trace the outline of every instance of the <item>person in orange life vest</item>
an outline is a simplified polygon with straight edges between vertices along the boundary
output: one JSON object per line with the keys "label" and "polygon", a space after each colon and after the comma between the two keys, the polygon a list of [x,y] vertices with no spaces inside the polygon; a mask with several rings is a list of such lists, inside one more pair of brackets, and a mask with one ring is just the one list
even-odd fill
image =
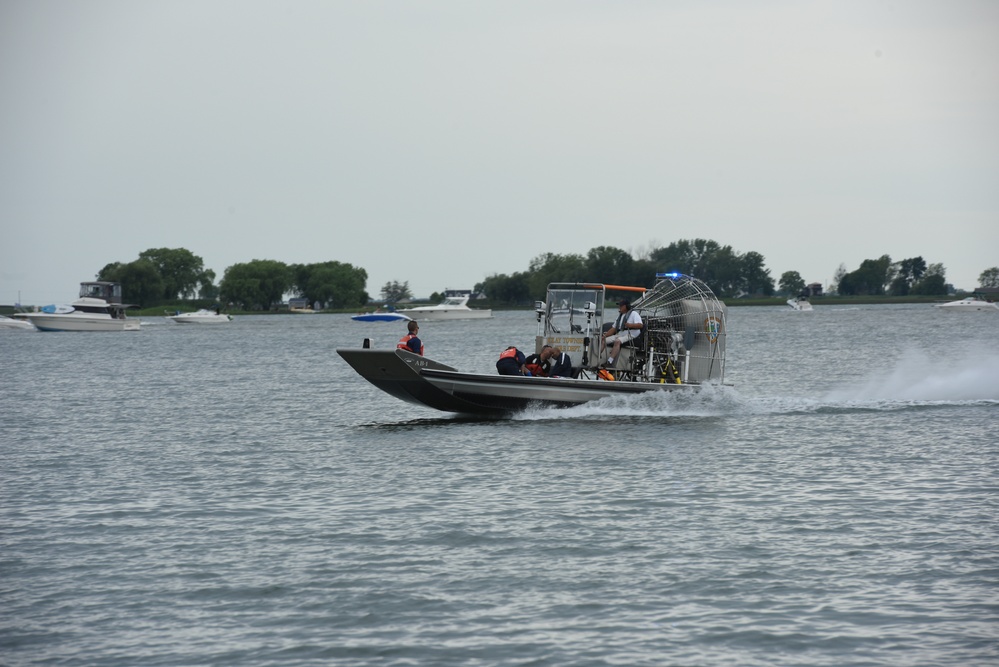
{"label": "person in orange life vest", "polygon": [[619,315],[614,324],[602,337],[602,344],[611,349],[606,362],[606,367],[614,367],[616,359],[620,351],[621,345],[635,339],[641,332],[643,323],[638,312],[631,309],[630,301],[626,299],[618,302],[619,310]]}
{"label": "person in orange life vest", "polygon": [[408,330],[408,334],[401,338],[397,346],[398,349],[404,349],[422,356],[424,355],[424,347],[422,342],[417,335],[419,328],[417,321],[409,321],[407,325]]}
{"label": "person in orange life vest", "polygon": [[496,363],[496,367],[499,374],[504,375],[526,375],[530,376],[532,373],[525,368],[525,355],[514,346],[510,346],[501,354],[499,359]]}
{"label": "person in orange life vest", "polygon": [[553,348],[549,345],[544,345],[541,350],[540,354],[533,354],[526,357],[525,366],[531,372],[533,376],[548,376],[551,364],[550,359],[553,353]]}
{"label": "person in orange life vest", "polygon": [[551,367],[548,373],[549,377],[572,377],[571,357],[566,353],[562,352],[560,348],[556,346],[552,350],[550,358],[551,363]]}

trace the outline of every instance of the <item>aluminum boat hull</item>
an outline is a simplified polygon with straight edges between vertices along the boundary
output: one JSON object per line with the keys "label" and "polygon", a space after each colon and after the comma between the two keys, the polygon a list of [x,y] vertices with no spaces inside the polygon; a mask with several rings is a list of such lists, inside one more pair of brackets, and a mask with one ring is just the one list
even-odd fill
{"label": "aluminum boat hull", "polygon": [[365,379],[383,391],[402,400],[447,412],[483,415],[502,415],[536,406],[570,407],[616,395],[629,395],[659,391],[696,391],[698,386],[637,382],[620,382],[558,378],[510,376],[461,372],[451,367],[404,350],[352,348],[336,350],[338,354]]}

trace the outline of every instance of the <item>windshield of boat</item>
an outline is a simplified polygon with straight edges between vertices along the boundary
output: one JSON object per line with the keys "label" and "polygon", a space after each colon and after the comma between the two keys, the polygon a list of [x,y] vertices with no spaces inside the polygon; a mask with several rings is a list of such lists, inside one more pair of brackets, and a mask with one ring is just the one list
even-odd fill
{"label": "windshield of boat", "polygon": [[591,322],[591,327],[596,326],[601,316],[604,298],[603,290],[590,288],[576,289],[561,289],[550,287],[547,296],[547,328],[551,333],[560,334],[581,334],[585,333],[587,321],[587,312],[594,313]]}
{"label": "windshield of boat", "polygon": [[79,296],[100,299],[114,303],[121,303],[122,292],[121,291],[121,284],[101,281],[95,282],[85,282],[81,284]]}

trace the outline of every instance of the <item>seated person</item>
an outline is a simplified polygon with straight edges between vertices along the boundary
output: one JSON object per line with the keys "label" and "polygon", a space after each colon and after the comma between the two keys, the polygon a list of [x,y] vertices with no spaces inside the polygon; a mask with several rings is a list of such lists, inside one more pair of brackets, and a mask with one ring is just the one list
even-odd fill
{"label": "seated person", "polygon": [[526,370],[525,366],[526,356],[514,346],[510,346],[501,354],[499,359],[496,363],[496,367],[499,374],[504,375],[530,375],[530,372]]}
{"label": "seated person", "polygon": [[619,310],[619,315],[613,326],[602,335],[602,345],[610,349],[606,363],[606,367],[614,367],[622,345],[634,340],[641,332],[643,325],[640,315],[635,311],[631,309],[630,301],[626,299],[618,302]]}
{"label": "seated person", "polygon": [[550,357],[551,367],[548,373],[549,377],[563,377],[567,378],[572,377],[572,368],[570,356],[566,353],[562,352],[559,347],[554,347]]}
{"label": "seated person", "polygon": [[550,360],[553,350],[552,346],[546,344],[542,348],[540,354],[533,354],[526,357],[525,364],[526,368],[531,371],[533,376],[548,376],[551,364]]}
{"label": "seated person", "polygon": [[397,349],[403,349],[422,356],[424,355],[424,347],[422,342],[418,336],[419,327],[417,321],[409,321],[407,325],[408,333],[400,339],[397,345]]}

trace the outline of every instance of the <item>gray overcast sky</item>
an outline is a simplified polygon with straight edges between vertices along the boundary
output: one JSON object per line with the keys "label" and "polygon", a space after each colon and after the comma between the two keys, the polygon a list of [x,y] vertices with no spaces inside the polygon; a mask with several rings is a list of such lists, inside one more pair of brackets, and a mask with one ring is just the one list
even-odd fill
{"label": "gray overcast sky", "polygon": [[523,271],[542,252],[579,253],[604,244],[638,253],[684,238],[705,238],[763,255],[775,281],[786,270],[827,285],[841,263],[853,271],[865,258],[918,256],[946,265],[948,282],[970,290],[983,270],[999,264],[999,2],[960,0],[731,1],[349,2],[0,0],[0,304],[67,302],[106,262],[132,261],[147,248],[188,248],[217,273],[253,258],[305,263],[335,260],[366,268],[372,297],[390,280],[408,281],[417,297],[448,288],[469,288],[491,274]]}

